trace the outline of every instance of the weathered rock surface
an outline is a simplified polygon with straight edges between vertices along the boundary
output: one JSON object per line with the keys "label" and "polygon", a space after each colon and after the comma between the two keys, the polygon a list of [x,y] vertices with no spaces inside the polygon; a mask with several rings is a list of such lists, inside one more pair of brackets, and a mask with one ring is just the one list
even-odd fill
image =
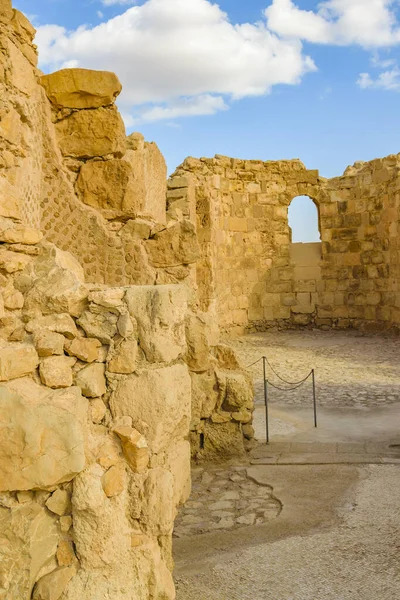
{"label": "weathered rock surface", "polygon": [[40,78],[40,83],[45,89],[48,97],[52,104],[60,108],[85,109],[90,109],[102,107],[112,104],[121,91],[122,87],[116,75],[111,72],[75,68],[73,69],[64,69],[53,73],[49,75],[45,75]]}
{"label": "weathered rock surface", "polygon": [[114,218],[120,214],[126,215],[129,214],[136,215],[140,206],[136,191],[136,185],[131,166],[127,161],[119,159],[113,160],[88,162],[82,166],[76,185],[78,195],[82,201],[89,206],[102,210],[105,218]]}
{"label": "weathered rock surface", "polygon": [[81,388],[82,394],[89,398],[94,398],[99,397],[106,393],[106,389],[105,368],[104,364],[96,363],[85,367],[77,373],[75,380],[76,385]]}
{"label": "weathered rock surface", "polygon": [[52,356],[42,360],[39,369],[40,376],[42,383],[48,387],[57,389],[58,388],[66,388],[73,385],[73,377],[72,368],[76,362],[75,358],[63,356]]}
{"label": "weathered rock surface", "polygon": [[128,288],[126,295],[126,299],[130,315],[136,319],[138,326],[139,341],[148,361],[153,362],[171,362],[183,354],[186,348],[185,329],[185,316],[187,308],[186,290],[181,286],[140,286]]}
{"label": "weathered rock surface", "polygon": [[39,363],[39,357],[34,347],[26,344],[7,344],[0,347],[0,381],[6,381],[24,376],[30,374],[35,370]]}
{"label": "weathered rock surface", "polygon": [[69,156],[79,158],[87,158],[100,157],[111,154],[120,157],[124,155],[125,151],[125,129],[124,124],[120,115],[115,107],[108,108],[100,108],[96,110],[85,110],[72,113],[71,115],[56,124],[56,129],[59,145],[64,156]]}
{"label": "weathered rock surface", "polygon": [[35,582],[38,578],[52,570],[58,543],[58,533],[55,519],[51,517],[47,510],[36,503],[29,503],[10,509],[0,507],[0,577],[1,585],[0,592],[4,600],[22,600],[29,599]]}
{"label": "weathered rock surface", "polygon": [[150,449],[156,454],[166,447],[176,438],[180,437],[189,431],[191,408],[190,404],[191,388],[191,380],[185,365],[177,364],[172,366],[143,372],[140,376],[133,375],[120,382],[110,401],[110,407],[114,417],[128,416],[132,418],[133,426],[148,440]]}
{"label": "weathered rock surface", "polygon": [[85,433],[87,414],[87,402],[81,395],[78,388],[53,391],[40,387],[31,380],[23,379],[0,386],[0,491],[45,489],[74,478],[85,467]]}

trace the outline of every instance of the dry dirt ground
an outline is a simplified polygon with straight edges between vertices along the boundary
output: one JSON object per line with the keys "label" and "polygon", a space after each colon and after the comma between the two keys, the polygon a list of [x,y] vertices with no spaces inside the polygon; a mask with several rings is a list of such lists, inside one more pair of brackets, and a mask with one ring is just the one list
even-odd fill
{"label": "dry dirt ground", "polygon": [[[239,466],[242,481],[231,482],[232,466],[219,468],[227,475],[223,493],[229,494],[231,483],[246,491],[246,480],[252,481],[250,503],[229,495],[232,506],[223,505],[225,524],[220,527],[210,508],[205,519],[208,533],[183,535],[175,540],[177,600],[399,600],[400,593],[400,463],[400,453],[396,446],[400,441],[400,339],[392,337],[365,336],[352,332],[289,332],[251,335],[229,342],[238,350],[244,364],[249,364],[265,353],[276,371],[288,380],[301,379],[310,367],[316,369],[319,418],[319,429],[313,428],[309,389],[292,392],[271,392],[270,421],[272,443],[265,446],[265,422],[260,364],[251,369],[256,383],[258,405],[255,418],[260,444],[253,452],[245,471]],[[267,502],[273,499],[282,507],[273,517],[258,523],[261,507],[253,501],[259,497],[253,483],[270,491],[263,496]],[[217,492],[216,479],[208,480],[206,469],[196,475],[195,490],[201,497],[201,509],[204,518],[207,487]],[[239,505],[245,514],[254,514],[248,521],[256,524],[237,523]],[[275,464],[274,456],[287,457],[287,464]],[[197,518],[195,503],[192,516]]]}

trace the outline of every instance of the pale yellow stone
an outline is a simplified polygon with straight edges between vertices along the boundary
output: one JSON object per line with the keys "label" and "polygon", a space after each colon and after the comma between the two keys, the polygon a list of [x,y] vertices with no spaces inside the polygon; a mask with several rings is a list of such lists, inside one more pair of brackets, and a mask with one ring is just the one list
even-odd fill
{"label": "pale yellow stone", "polygon": [[2,249],[0,251],[0,269],[4,270],[7,273],[14,273],[18,271],[21,271],[32,261],[31,257],[23,254]]}
{"label": "pale yellow stone", "polygon": [[114,417],[129,416],[133,419],[133,427],[139,430],[141,434],[145,436],[151,450],[156,453],[171,444],[174,439],[186,436],[189,432],[191,413],[191,381],[186,365],[176,364],[173,366],[145,371],[139,376],[131,375],[119,383],[110,400],[110,408]]}
{"label": "pale yellow stone", "polygon": [[61,516],[60,519],[60,526],[61,532],[66,533],[69,531],[72,525],[72,517],[68,515],[66,516]]}
{"label": "pale yellow stone", "polygon": [[80,387],[83,395],[89,398],[95,398],[104,395],[106,391],[105,366],[100,363],[94,363],[85,367],[76,374],[75,381],[76,385]]}
{"label": "pale yellow stone", "polygon": [[39,331],[43,329],[62,334],[69,339],[73,339],[78,333],[75,323],[71,316],[68,314],[57,314],[37,318],[29,321],[26,326],[26,330],[30,333]]}
{"label": "pale yellow stone", "polygon": [[24,376],[34,372],[39,363],[39,357],[34,347],[24,344],[10,343],[0,348],[0,381],[6,381]]}
{"label": "pale yellow stone", "polygon": [[186,349],[185,324],[185,316],[187,309],[187,293],[183,286],[137,286],[129,288],[126,293],[126,300],[130,315],[136,319],[138,326],[138,332],[140,345],[149,362],[169,362],[176,359],[184,353]]}
{"label": "pale yellow stone", "polygon": [[71,342],[66,344],[66,350],[69,355],[74,356],[83,361],[90,363],[98,360],[99,354],[99,349],[101,345],[100,341],[94,338],[85,338],[77,337]]}
{"label": "pale yellow stone", "polygon": [[33,339],[37,352],[40,357],[48,357],[54,355],[62,355],[64,351],[64,347],[65,339],[63,335],[54,332],[49,330],[43,329],[37,329],[34,333]]}
{"label": "pale yellow stone", "polygon": [[61,540],[58,545],[56,556],[59,567],[66,567],[70,566],[75,563],[77,559],[71,542],[67,540]]}
{"label": "pale yellow stone", "polygon": [[106,414],[106,406],[101,398],[96,398],[90,401],[90,406],[91,416],[93,423],[99,424],[104,418]]}
{"label": "pale yellow stone", "polygon": [[0,230],[0,241],[2,242],[14,244],[21,244],[34,245],[41,241],[44,235],[38,230],[30,227],[20,226],[16,226],[5,230]]}
{"label": "pale yellow stone", "polygon": [[42,360],[39,369],[40,376],[42,383],[48,387],[56,389],[59,388],[66,388],[72,386],[73,382],[73,375],[72,368],[76,362],[75,358],[63,356],[50,356]]}
{"label": "pale yellow stone", "polygon": [[148,251],[152,265],[156,267],[170,267],[185,264],[191,264],[197,262],[201,256],[194,225],[185,219],[184,221],[176,223],[171,223],[170,226],[156,234],[149,240],[145,242],[147,251]]}
{"label": "pale yellow stone", "polygon": [[134,472],[141,473],[146,472],[150,458],[150,454],[146,439],[136,430],[131,427],[125,426],[119,426],[114,428],[114,433],[117,434],[121,441],[124,455],[129,465]]}
{"label": "pale yellow stone", "polygon": [[136,340],[124,340],[116,347],[115,352],[107,367],[108,371],[112,373],[127,374],[133,373],[137,367],[138,345]]}
{"label": "pale yellow stone", "polygon": [[126,474],[125,469],[122,464],[121,465],[113,466],[103,475],[102,479],[102,483],[103,489],[107,497],[111,498],[120,495],[124,490],[126,486]]}
{"label": "pale yellow stone", "polygon": [[46,507],[52,512],[60,516],[68,515],[72,509],[70,495],[68,491],[63,489],[59,489],[54,492],[46,502]]}
{"label": "pale yellow stone", "polygon": [[54,391],[37,385],[30,379],[26,378],[12,381],[0,387],[0,491],[44,489],[72,480],[84,467],[86,462],[85,449],[85,431],[87,423],[87,400],[82,397],[78,388],[71,388]]}
{"label": "pale yellow stone", "polygon": [[125,129],[124,124],[120,115],[115,107],[108,108],[99,108],[95,110],[85,110],[72,113],[72,115],[56,124],[56,130],[61,151],[66,156],[81,158],[85,158],[100,157],[111,154],[121,157],[125,152]]}
{"label": "pale yellow stone", "polygon": [[106,218],[114,218],[119,215],[130,214],[134,216],[137,212],[139,208],[139,199],[136,193],[136,184],[131,166],[127,161],[119,159],[112,160],[88,162],[81,168],[76,187],[79,196],[82,201],[89,206],[109,212],[102,212]]}
{"label": "pale yellow stone", "polygon": [[55,570],[40,579],[35,588],[33,596],[33,600],[59,600],[71,580],[78,572],[78,568],[76,564],[68,567],[62,567]]}
{"label": "pale yellow stone", "polygon": [[45,75],[40,78],[40,84],[45,88],[47,96],[54,105],[60,108],[85,109],[102,107],[113,103],[121,91],[122,87],[116,75],[111,72],[75,68],[60,70],[49,75]]}

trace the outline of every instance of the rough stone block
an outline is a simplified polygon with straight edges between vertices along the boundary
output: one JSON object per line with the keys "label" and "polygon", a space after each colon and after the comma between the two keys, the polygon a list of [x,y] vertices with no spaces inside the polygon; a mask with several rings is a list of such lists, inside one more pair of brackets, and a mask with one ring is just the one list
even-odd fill
{"label": "rough stone block", "polygon": [[72,69],[64,69],[51,74],[42,76],[39,81],[41,85],[45,88],[47,96],[52,103],[59,108],[84,109],[90,109],[102,107],[112,104],[121,91],[122,87],[116,75],[111,72],[76,68]]}
{"label": "rough stone block", "polygon": [[29,379],[23,379],[0,386],[0,491],[44,489],[72,480],[85,467],[85,431],[87,419],[87,403],[76,387],[54,391],[39,386]]}
{"label": "rough stone block", "polygon": [[34,372],[39,363],[39,357],[34,347],[24,344],[19,344],[11,343],[0,347],[0,381],[6,381],[22,377],[31,373]]}
{"label": "rough stone block", "polygon": [[186,365],[176,364],[173,366],[145,371],[139,376],[135,375],[129,376],[124,380],[119,382],[117,389],[112,395],[110,401],[110,408],[114,417],[129,416],[133,419],[133,425],[147,440],[152,451],[157,453],[170,444],[173,439],[186,436],[189,431],[191,412],[191,381]]}
{"label": "rough stone block", "polygon": [[126,293],[126,300],[130,315],[137,320],[140,345],[149,362],[169,362],[184,354],[186,349],[185,326],[185,317],[187,310],[187,303],[186,290],[181,286],[173,285],[169,286],[139,286],[129,288]]}

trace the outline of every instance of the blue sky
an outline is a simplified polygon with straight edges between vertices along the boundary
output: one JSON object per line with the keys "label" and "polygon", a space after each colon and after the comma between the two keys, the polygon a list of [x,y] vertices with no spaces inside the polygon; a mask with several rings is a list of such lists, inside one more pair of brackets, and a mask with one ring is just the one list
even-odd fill
{"label": "blue sky", "polygon": [[241,158],[270,159],[300,158],[308,168],[317,169],[326,177],[340,175],[347,165],[400,151],[400,69],[400,0],[327,0],[319,3],[311,0],[221,0],[217,3],[199,0],[79,0],[14,0],[14,5],[30,17],[38,30],[37,42],[41,51],[41,68],[47,72],[66,66],[113,69],[125,85],[119,104],[129,131],[140,130],[147,139],[156,141],[166,158],[170,173],[188,156],[212,156],[217,153]]}

